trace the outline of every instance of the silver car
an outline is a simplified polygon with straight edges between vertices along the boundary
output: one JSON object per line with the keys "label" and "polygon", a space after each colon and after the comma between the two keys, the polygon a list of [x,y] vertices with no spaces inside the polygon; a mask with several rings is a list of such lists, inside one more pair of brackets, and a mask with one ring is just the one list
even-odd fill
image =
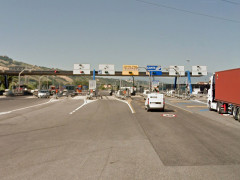
{"label": "silver car", "polygon": [[50,93],[46,90],[40,90],[38,93],[38,98],[49,98],[50,97]]}

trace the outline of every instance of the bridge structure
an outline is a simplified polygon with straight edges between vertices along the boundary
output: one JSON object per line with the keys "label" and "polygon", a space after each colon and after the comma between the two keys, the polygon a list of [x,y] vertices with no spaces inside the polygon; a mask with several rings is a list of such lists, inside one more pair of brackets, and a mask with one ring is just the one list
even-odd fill
{"label": "bridge structure", "polygon": [[[38,70],[24,70],[21,74],[21,72],[20,70],[0,70],[0,75],[18,76],[20,72],[21,76],[28,75],[38,75],[40,76],[45,75],[62,76],[93,76],[93,71],[90,71],[90,74],[73,74],[73,71],[55,70],[46,71]],[[114,75],[106,74],[98,74],[98,71],[96,71],[95,74],[95,76],[135,76],[148,77],[149,75],[144,72],[139,72],[139,75],[130,74],[128,75],[122,75],[122,71],[115,71],[115,73]],[[167,71],[163,71],[161,76],[157,76],[160,77],[177,77],[180,75],[169,75],[169,72]],[[203,75],[201,75],[194,75],[194,77],[199,77]],[[188,74],[189,73],[185,72],[185,76],[188,76]],[[192,76],[192,74],[190,71],[190,76]]]}
{"label": "bridge structure", "polygon": [[[35,75],[42,76],[87,76],[93,76],[94,81],[95,80],[95,76],[101,77],[106,76],[110,77],[115,76],[120,76],[143,77],[150,77],[150,75],[143,71],[138,73],[138,75],[132,74],[131,73],[123,75],[122,71],[115,71],[115,74],[99,74],[98,71],[90,71],[90,73],[88,74],[74,74],[74,71],[58,70],[46,70],[48,71],[38,70],[25,69],[23,70],[0,70],[0,75],[3,75],[5,78],[4,84],[8,89],[8,84],[9,84],[7,80],[7,76],[19,76],[20,79],[20,75],[22,76],[26,75],[31,76]],[[186,71],[185,74],[180,76],[179,74],[174,75],[170,75],[169,71],[163,71],[159,77],[175,77],[174,85],[174,89],[178,88],[177,87],[177,79],[180,77],[188,77],[188,84],[190,88],[190,93],[192,93],[191,78],[193,75],[193,73],[189,71]],[[200,75],[194,75],[194,77],[199,77],[203,75],[198,74]],[[156,77],[157,76],[151,75],[152,76]]]}

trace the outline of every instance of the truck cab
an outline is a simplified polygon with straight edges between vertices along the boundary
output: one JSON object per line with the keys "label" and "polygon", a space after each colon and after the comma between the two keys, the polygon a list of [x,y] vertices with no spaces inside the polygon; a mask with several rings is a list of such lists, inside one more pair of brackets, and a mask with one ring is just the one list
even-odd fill
{"label": "truck cab", "polygon": [[217,110],[217,102],[215,102],[215,74],[212,74],[214,75],[210,77],[210,87],[208,91],[208,98],[207,103],[208,101],[208,106],[209,110]]}

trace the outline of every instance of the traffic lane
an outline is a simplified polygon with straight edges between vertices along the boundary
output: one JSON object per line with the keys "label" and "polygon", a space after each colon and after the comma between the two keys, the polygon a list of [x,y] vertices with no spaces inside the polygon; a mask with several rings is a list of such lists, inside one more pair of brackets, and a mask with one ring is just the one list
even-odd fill
{"label": "traffic lane", "polygon": [[166,105],[166,111],[170,114],[177,115],[173,118],[164,117],[161,115],[167,112],[146,112],[143,107],[139,106],[139,102],[143,100],[135,101],[131,102],[136,111],[136,116],[138,120],[154,147],[164,165],[169,166],[190,166],[213,165],[225,165],[240,164],[240,153],[239,151],[240,145],[239,141],[240,137],[239,129],[232,128],[195,113],[193,113],[174,107],[170,105]]}
{"label": "traffic lane", "polygon": [[184,110],[192,112],[198,114],[202,116],[210,119],[217,122],[233,128],[238,128],[240,131],[240,123],[232,118],[233,117],[228,114],[221,115],[217,113],[215,112],[217,111],[209,111],[209,110],[206,103],[203,103],[189,100],[185,100],[173,98],[168,98],[167,96],[166,101],[167,103],[171,105],[175,106],[179,108],[183,108]]}
{"label": "traffic lane", "polygon": [[[28,106],[28,108],[16,109],[8,113],[0,115],[0,135],[17,134],[20,132],[31,131],[31,129],[38,129],[44,128],[50,126],[52,122],[64,120],[67,120],[70,112],[74,109],[80,106],[84,103],[84,99],[63,98],[65,99],[53,99],[44,103],[31,106]],[[35,128],[35,124],[39,125]],[[59,118],[55,119],[54,118],[55,116]]]}
{"label": "traffic lane", "polygon": [[[28,115],[35,118],[31,124],[31,129],[27,132],[0,137],[1,148],[9,150],[0,156],[0,175],[1,179],[5,178],[12,179],[52,179],[53,177],[57,179],[148,179],[159,179],[159,169],[162,164],[149,141],[135,118],[132,114],[127,104],[113,100],[99,100],[84,106],[71,115],[65,110],[66,106],[59,109],[54,106],[60,105],[60,102],[42,110],[41,114],[34,111]],[[38,128],[45,125],[45,129]],[[71,106],[73,100],[68,103]],[[38,130],[34,131],[37,127]]]}
{"label": "traffic lane", "polygon": [[[0,121],[0,149],[1,147],[0,156],[0,180],[3,177],[8,177],[12,174],[19,169],[22,173],[26,173],[29,170],[25,169],[33,161],[32,157],[38,158],[42,158],[47,161],[48,157],[56,158],[55,154],[59,146],[63,146],[69,142],[64,142],[59,138],[56,137],[62,133],[62,128],[67,125],[70,111],[75,108],[81,104],[83,104],[83,100],[73,100],[69,98],[64,100],[49,104],[46,106],[39,109],[35,109],[24,113],[23,112],[17,116],[13,117],[6,118],[5,120]],[[49,153],[44,156],[35,157],[39,155],[38,152],[42,152],[42,153],[46,152]],[[15,177],[14,179],[20,179]],[[19,178],[24,179],[26,178]]]}
{"label": "traffic lane", "polygon": [[99,90],[98,94],[101,96],[110,96],[110,91],[108,90]]}
{"label": "traffic lane", "polygon": [[49,99],[47,98],[37,98],[33,96],[21,96],[23,97],[17,96],[13,96],[15,97],[0,98],[0,113],[3,112],[12,110],[22,108],[29,106],[31,106],[42,103],[49,101]]}
{"label": "traffic lane", "polygon": [[[72,124],[74,127],[78,127],[78,139],[89,143],[83,148],[87,148],[87,151],[98,152],[100,157],[104,157],[105,166],[98,158],[91,155],[84,166],[80,168],[80,174],[86,174],[93,178],[95,177],[90,174],[94,174],[101,179],[159,179],[161,174],[159,173],[160,169],[163,165],[159,159],[152,146],[142,129],[133,115],[129,107],[126,103],[107,99],[109,100],[99,100],[84,107],[80,110],[73,114],[75,118],[71,120],[80,125]],[[104,153],[109,152],[108,158]],[[82,176],[83,180],[86,176]],[[102,168],[102,174],[100,171]],[[91,111],[95,113],[90,113]]]}
{"label": "traffic lane", "polygon": [[[79,133],[82,134],[80,137],[86,139],[92,139],[93,137],[97,139],[101,138],[111,140],[111,139],[116,140],[114,139],[120,140],[122,139],[139,138],[135,135],[138,135],[141,140],[143,134],[139,133],[139,128],[134,120],[132,120],[133,116],[131,111],[128,105],[122,102],[115,100],[103,99],[99,99],[99,100],[84,106],[73,114],[69,120],[70,122],[73,121],[72,125],[74,126],[78,124]],[[90,137],[84,137],[85,135]],[[90,132],[85,132],[88,131]]]}

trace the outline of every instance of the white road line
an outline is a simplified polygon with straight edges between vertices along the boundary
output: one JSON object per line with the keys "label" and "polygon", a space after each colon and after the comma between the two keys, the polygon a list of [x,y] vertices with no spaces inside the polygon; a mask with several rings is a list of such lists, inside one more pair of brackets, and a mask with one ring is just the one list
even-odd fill
{"label": "white road line", "polygon": [[202,102],[198,100],[192,100],[190,101],[196,102],[207,105],[207,103]]}
{"label": "white road line", "polygon": [[134,115],[135,111],[129,103],[130,102],[125,101],[127,100],[121,100],[116,98],[114,99],[125,103],[129,106],[129,107],[132,113],[133,113]]}
{"label": "white road line", "polygon": [[53,102],[58,101],[60,100],[51,99],[47,102],[43,103],[31,106],[26,107],[13,110],[4,112],[0,112],[0,115],[9,114],[13,112],[14,112],[27,109],[39,106],[47,104]]}
{"label": "white road line", "polygon": [[84,103],[80,106],[68,114],[70,114],[71,115],[77,111],[84,106],[90,103],[97,101],[98,100],[88,100],[84,99]]}
{"label": "white road line", "polygon": [[165,103],[171,106],[173,106],[177,108],[181,109],[190,113],[194,113],[190,111],[175,105],[169,103]]}
{"label": "white road line", "polygon": [[82,99],[82,100],[86,99],[86,96],[76,96],[71,99],[76,100]]}

